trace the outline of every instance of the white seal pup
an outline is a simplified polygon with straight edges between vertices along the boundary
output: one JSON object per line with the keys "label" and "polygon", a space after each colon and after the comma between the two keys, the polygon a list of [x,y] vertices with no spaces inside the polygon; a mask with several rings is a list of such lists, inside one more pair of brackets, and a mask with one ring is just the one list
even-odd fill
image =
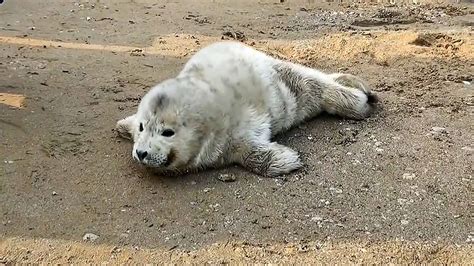
{"label": "white seal pup", "polygon": [[326,74],[311,68],[273,58],[244,44],[235,42],[218,42],[204,48],[191,57],[177,77],[165,81],[153,87],[142,99],[135,114],[119,121],[116,126],[119,134],[133,140],[132,156],[137,162],[163,173],[184,173],[212,167],[219,167],[231,164],[238,164],[259,175],[274,177],[291,172],[303,166],[297,151],[272,141],[273,136],[317,115],[324,111],[333,114],[352,119],[363,119],[371,113],[377,98],[360,78],[349,74]]}

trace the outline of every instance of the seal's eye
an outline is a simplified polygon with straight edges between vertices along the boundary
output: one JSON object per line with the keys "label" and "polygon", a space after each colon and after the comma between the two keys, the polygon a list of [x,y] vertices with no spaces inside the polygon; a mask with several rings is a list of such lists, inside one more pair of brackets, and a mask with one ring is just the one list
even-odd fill
{"label": "seal's eye", "polygon": [[173,130],[169,129],[165,129],[162,133],[161,135],[165,137],[170,137],[174,135],[175,134]]}
{"label": "seal's eye", "polygon": [[141,122],[139,126],[139,131],[142,132],[144,130],[143,125]]}

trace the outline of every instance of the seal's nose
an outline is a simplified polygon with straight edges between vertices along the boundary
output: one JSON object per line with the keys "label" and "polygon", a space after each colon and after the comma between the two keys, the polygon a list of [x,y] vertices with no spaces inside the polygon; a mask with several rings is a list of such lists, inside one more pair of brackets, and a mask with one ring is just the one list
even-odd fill
{"label": "seal's nose", "polygon": [[136,150],[136,153],[139,160],[141,161],[145,158],[146,158],[148,154],[147,151]]}

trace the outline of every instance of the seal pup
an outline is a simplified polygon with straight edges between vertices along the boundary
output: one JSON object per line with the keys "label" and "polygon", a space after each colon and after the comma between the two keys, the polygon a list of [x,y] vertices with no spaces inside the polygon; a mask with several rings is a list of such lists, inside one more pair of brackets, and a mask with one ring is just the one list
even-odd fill
{"label": "seal pup", "polygon": [[191,57],[182,70],[176,77],[164,81],[153,87],[142,99],[135,114],[117,122],[117,132],[122,136],[133,140],[132,156],[137,162],[164,174],[180,174],[207,168],[220,167],[231,164],[238,164],[259,175],[273,177],[289,173],[303,166],[297,151],[271,140],[273,136],[316,116],[324,111],[328,113],[351,119],[362,119],[368,116],[374,108],[377,98],[364,81],[354,75],[338,73],[328,74],[297,64],[273,58],[244,44],[236,42],[217,42],[204,48]]}

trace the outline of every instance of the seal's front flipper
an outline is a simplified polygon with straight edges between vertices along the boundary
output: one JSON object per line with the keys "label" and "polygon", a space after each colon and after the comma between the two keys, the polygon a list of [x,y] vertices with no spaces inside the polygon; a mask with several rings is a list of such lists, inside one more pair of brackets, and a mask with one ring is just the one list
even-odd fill
{"label": "seal's front flipper", "polygon": [[302,167],[303,165],[297,152],[285,146],[279,144],[275,142],[273,142],[266,144],[253,146],[245,155],[244,153],[240,164],[249,170],[260,175],[270,177],[277,177],[294,171]]}
{"label": "seal's front flipper", "polygon": [[133,115],[118,121],[115,129],[120,137],[131,140],[134,140],[137,133],[138,127],[135,117],[137,115]]}

